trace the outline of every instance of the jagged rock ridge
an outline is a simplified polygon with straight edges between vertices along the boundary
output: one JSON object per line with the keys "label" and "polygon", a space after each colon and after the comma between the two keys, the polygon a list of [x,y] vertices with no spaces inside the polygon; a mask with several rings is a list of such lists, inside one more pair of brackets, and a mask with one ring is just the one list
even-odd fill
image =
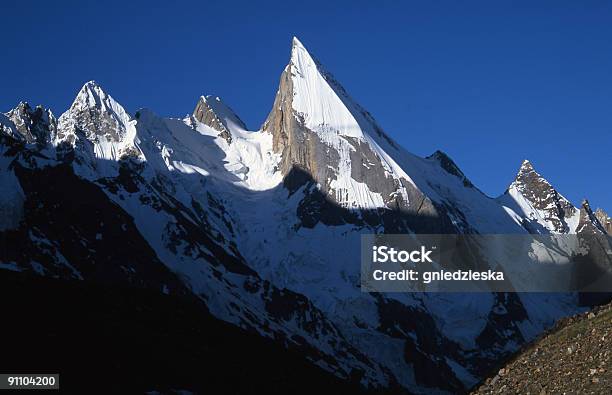
{"label": "jagged rock ridge", "polygon": [[201,123],[206,125],[220,132],[219,136],[223,138],[230,144],[232,140],[231,128],[237,128],[240,130],[246,130],[247,128],[243,121],[228,107],[217,97],[206,96],[202,96],[199,100],[193,112],[194,118]]}
{"label": "jagged rock ridge", "polygon": [[524,160],[516,177],[500,201],[511,204],[517,213],[523,216],[523,224],[529,231],[540,233],[544,232],[567,233],[575,232],[579,215],[577,209],[565,198],[544,178],[537,172],[529,160]]}
{"label": "jagged rock ridge", "polygon": [[608,234],[612,235],[612,220],[604,210],[600,208],[599,208],[594,212],[595,216],[606,231]]}
{"label": "jagged rock ridge", "polygon": [[577,232],[581,233],[598,234],[602,233],[606,234],[606,230],[599,220],[597,215],[593,212],[587,199],[585,199],[582,203],[580,211],[580,218],[578,226]]}

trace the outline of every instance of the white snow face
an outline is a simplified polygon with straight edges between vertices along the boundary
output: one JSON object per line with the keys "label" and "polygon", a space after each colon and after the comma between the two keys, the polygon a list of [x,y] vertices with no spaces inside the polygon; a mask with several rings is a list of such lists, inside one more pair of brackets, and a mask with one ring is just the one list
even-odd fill
{"label": "white snow face", "polygon": [[296,37],[294,38],[289,69],[292,78],[294,91],[293,108],[297,114],[303,117],[305,126],[323,136],[330,134],[364,139],[364,134],[356,119],[341,99],[321,73],[319,66]]}

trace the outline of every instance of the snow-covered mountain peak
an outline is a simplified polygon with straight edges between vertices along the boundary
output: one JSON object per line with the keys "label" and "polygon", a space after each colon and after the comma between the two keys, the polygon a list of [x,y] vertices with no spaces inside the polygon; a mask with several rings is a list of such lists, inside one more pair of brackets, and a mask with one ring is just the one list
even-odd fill
{"label": "snow-covered mountain peak", "polygon": [[24,112],[30,110],[31,110],[31,108],[30,104],[26,101],[20,101],[16,107],[12,110],[9,112],[15,112],[19,111],[20,112]]}
{"label": "snow-covered mountain peak", "polygon": [[539,173],[535,169],[534,165],[527,159],[523,160],[514,180],[512,184],[519,185],[523,185],[532,183],[536,183],[544,185],[548,188],[553,188],[551,184]]}
{"label": "snow-covered mountain peak", "polygon": [[201,96],[193,112],[194,119],[218,131],[220,137],[224,138],[228,143],[232,143],[232,134],[241,132],[246,130],[247,128],[243,121],[239,118],[233,110],[218,97],[209,96]]}
{"label": "snow-covered mountain peak", "polygon": [[79,113],[88,110],[94,110],[98,112],[107,114],[116,120],[120,124],[127,124],[131,119],[131,117],[123,107],[108,94],[104,90],[98,83],[92,80],[85,83],[77,95],[70,108],[67,112],[72,113]]}
{"label": "snow-covered mountain peak", "polygon": [[319,62],[315,60],[299,40],[294,37],[289,68],[293,92],[292,107],[296,114],[307,128],[322,136],[329,135],[339,135],[363,139],[363,131],[355,115],[351,108],[351,101],[344,90],[322,66]]}
{"label": "snow-covered mountain peak", "polygon": [[21,139],[21,135],[18,132],[14,124],[11,120],[6,114],[0,113],[0,133],[17,139]]}
{"label": "snow-covered mountain peak", "polygon": [[55,133],[57,126],[57,121],[52,112],[40,105],[33,108],[26,102],[21,101],[16,107],[6,114],[6,115],[13,123],[18,134],[28,143],[37,143],[43,145],[50,141],[50,136]]}
{"label": "snow-covered mountain peak", "polygon": [[[416,212],[436,218],[427,231],[440,230],[441,217],[431,201],[416,185],[400,164],[413,163],[412,156],[399,148],[381,129],[370,114],[355,102],[333,76],[309,53],[301,42],[295,39],[292,46],[290,62],[281,75],[280,84],[272,110],[263,126],[263,130],[272,134],[274,152],[281,155],[280,172],[286,177],[285,184],[291,190],[295,190],[310,180],[336,206],[345,208],[375,210],[382,209],[401,210],[407,218]],[[317,209],[310,212],[312,218],[305,220],[312,225]],[[331,223],[339,221],[328,219]]]}
{"label": "snow-covered mountain peak", "polygon": [[536,233],[573,233],[578,225],[579,215],[578,210],[564,197],[543,177],[537,172],[530,161],[524,160],[521,165],[515,179],[511,184],[505,194],[498,198],[501,202],[511,208],[523,218],[523,225],[528,231]]}
{"label": "snow-covered mountain peak", "polygon": [[99,84],[93,80],[85,82],[79,91],[73,103],[73,104],[81,102],[90,102],[94,107],[98,101],[99,103],[102,97],[106,97],[107,95]]}
{"label": "snow-covered mountain peak", "polygon": [[527,159],[524,159],[519,169],[519,171],[517,175],[517,178],[523,176],[524,174],[528,174],[532,172],[536,172],[531,162]]}
{"label": "snow-covered mountain peak", "polygon": [[71,108],[82,107],[87,106],[94,107],[102,105],[102,100],[108,97],[106,93],[96,81],[92,80],[87,82],[82,86],[77,95],[73,101]]}
{"label": "snow-covered mountain peak", "polygon": [[303,48],[303,45],[299,39],[295,36],[293,36],[292,41],[292,46],[302,46]]}
{"label": "snow-covered mountain peak", "polygon": [[[300,65],[305,65],[308,63],[313,63],[311,64],[317,63],[312,57],[300,40],[294,36],[292,40],[291,56],[289,65],[297,66]],[[307,63],[302,63],[303,60],[306,60]]]}
{"label": "snow-covered mountain peak", "polygon": [[144,156],[137,145],[138,141],[135,126],[136,122],[118,102],[106,92],[94,81],[89,81],[82,87],[68,111],[62,114],[59,119],[57,134],[53,140],[54,145],[66,147],[78,147],[83,157],[90,158],[86,161],[96,168],[93,158],[114,161],[127,157],[137,157],[144,160]]}
{"label": "snow-covered mountain peak", "polygon": [[86,138],[93,141],[97,141],[102,138],[107,141],[113,141],[117,142],[121,141],[126,137],[128,126],[132,120],[132,118],[123,107],[112,97],[103,90],[101,86],[94,81],[89,81],[81,88],[71,106],[60,118],[60,132],[68,135],[74,133],[78,130],[84,134]]}

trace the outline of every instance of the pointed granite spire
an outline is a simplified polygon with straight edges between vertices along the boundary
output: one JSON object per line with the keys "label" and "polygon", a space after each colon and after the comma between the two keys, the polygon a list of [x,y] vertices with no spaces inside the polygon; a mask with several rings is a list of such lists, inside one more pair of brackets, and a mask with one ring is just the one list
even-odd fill
{"label": "pointed granite spire", "polygon": [[[396,160],[405,155],[381,129],[370,114],[355,102],[342,87],[307,50],[300,40],[293,37],[290,60],[281,75],[279,86],[271,112],[263,126],[263,131],[271,133],[274,153],[282,155],[278,168],[284,177],[284,185],[293,193],[300,186],[310,183],[338,206],[354,209],[387,207],[414,216],[416,222],[418,216],[436,218],[428,229],[433,234],[452,227],[447,217],[442,217],[432,201],[419,190],[402,169]],[[414,228],[425,229],[422,225],[414,223]],[[305,219],[311,225],[310,219]]]}
{"label": "pointed granite spire", "polygon": [[130,158],[145,160],[144,156],[138,145],[136,126],[137,121],[132,118],[122,106],[103,90],[101,86],[94,81],[89,81],[83,85],[68,111],[60,116],[58,124],[58,133],[52,144],[60,147],[59,156],[64,160],[71,160],[74,150],[83,162],[90,164],[93,169],[99,168],[99,160],[108,161],[115,161]]}
{"label": "pointed granite spire", "polygon": [[580,218],[577,230],[577,233],[584,234],[605,234],[606,230],[590,207],[590,203],[586,198],[582,202],[580,210]]}
{"label": "pointed granite spire", "polygon": [[124,108],[112,97],[95,81],[92,80],[85,83],[74,100],[69,111],[78,111],[86,109],[95,109],[102,112],[105,112],[112,116],[121,122],[129,121],[131,117]]}
{"label": "pointed granite spire", "polygon": [[572,231],[573,222],[569,220],[577,215],[577,209],[564,197],[543,177],[537,172],[532,164],[529,160],[524,160],[521,165],[515,179],[509,187],[505,195],[510,196],[516,203],[522,212],[527,222],[536,222],[553,232],[558,233],[566,233]]}
{"label": "pointed granite spire", "polygon": [[603,209],[599,208],[597,208],[595,212],[595,216],[606,231],[608,234],[612,235],[612,219]]}
{"label": "pointed granite spire", "polygon": [[123,107],[108,94],[106,93],[98,83],[92,80],[85,83],[78,93],[69,110],[62,115],[59,120],[60,126],[60,135],[64,135],[74,134],[77,129],[84,133],[87,138],[91,140],[98,140],[102,138],[108,141],[112,141],[117,142],[123,140],[126,135],[128,125],[132,120],[132,118]]}

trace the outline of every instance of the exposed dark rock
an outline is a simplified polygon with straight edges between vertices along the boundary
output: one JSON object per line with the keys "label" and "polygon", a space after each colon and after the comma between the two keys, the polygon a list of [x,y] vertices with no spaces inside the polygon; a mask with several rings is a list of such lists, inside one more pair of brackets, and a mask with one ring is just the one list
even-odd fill
{"label": "exposed dark rock", "polygon": [[82,136],[91,141],[96,141],[119,142],[125,137],[126,131],[124,120],[120,118],[121,114],[117,114],[114,110],[113,105],[114,101],[105,93],[97,83],[90,81],[84,85],[67,113],[61,116],[59,125],[57,139],[62,140],[72,134],[78,136]]}
{"label": "exposed dark rock", "polygon": [[18,131],[25,139],[27,143],[36,143],[40,145],[48,144],[50,136],[56,132],[57,128],[57,121],[51,111],[39,106],[33,109],[28,103],[20,102],[18,106],[7,114],[16,127]]}
{"label": "exposed dark rock", "polygon": [[[528,315],[524,308],[520,299],[516,293],[496,293],[494,306],[489,313],[486,327],[481,333],[476,340],[477,344],[484,349],[491,349],[495,350],[500,359],[510,356],[510,352],[506,350],[506,343],[509,341],[522,345],[525,341],[517,324],[528,319]],[[500,342],[502,338],[504,342]]]}
{"label": "exposed dark rock", "polygon": [[603,209],[599,208],[594,213],[599,222],[609,235],[612,235],[612,219]]}
{"label": "exposed dark rock", "polygon": [[[232,141],[232,136],[227,124],[227,121],[219,116],[209,104],[207,100],[215,100],[209,97],[201,97],[198,102],[193,112],[193,117],[198,121],[210,127],[219,132],[218,136],[223,138],[230,144]],[[247,129],[243,122],[236,117],[239,121],[242,128]]]}
{"label": "exposed dark rock", "polygon": [[[326,225],[336,226],[344,224],[351,224],[360,227],[369,227],[373,230],[382,230],[386,233],[405,233],[410,232],[435,234],[456,233],[457,230],[445,214],[438,215],[437,212],[446,213],[444,206],[434,206],[430,200],[424,198],[422,194],[413,197],[414,199],[421,198],[421,204],[415,213],[405,210],[401,207],[394,207],[374,209],[350,209],[341,206],[327,194],[316,187],[316,182],[309,173],[295,166],[284,179],[284,185],[294,193],[300,189],[304,196],[300,201],[297,208],[297,215],[300,220],[300,225],[311,229],[320,222]],[[429,209],[429,205],[436,208],[432,215]]]}
{"label": "exposed dark rock", "polygon": [[531,163],[526,159],[522,164],[516,177],[510,188],[516,188],[536,209],[541,210],[546,214],[545,221],[550,222],[556,232],[566,233],[570,230],[566,219],[575,214],[576,209],[570,202],[557,192],[551,184],[538,173],[534,169]]}
{"label": "exposed dark rock", "polygon": [[[466,391],[464,386],[447,363],[444,357],[462,359],[458,345],[444,338],[440,333],[432,318],[418,309],[409,307],[391,299],[379,297],[377,303],[380,319],[380,325],[378,330],[398,339],[405,339],[404,360],[414,366],[416,382],[426,387],[440,388],[455,393]],[[415,337],[406,338],[406,333],[412,333]]]}
{"label": "exposed dark rock", "polygon": [[580,218],[579,223],[577,229],[577,233],[582,234],[606,234],[606,230],[602,224],[601,224],[596,215],[592,210],[588,201],[589,200],[584,199],[581,205],[580,212]]}
{"label": "exposed dark rock", "polygon": [[53,277],[87,279],[109,284],[120,284],[125,283],[135,286],[186,294],[186,288],[160,260],[133,224],[133,218],[109,200],[99,187],[76,176],[67,164],[33,170],[16,163],[14,169],[25,195],[24,218],[19,228],[0,233],[0,262],[13,262],[23,271],[49,275]]}
{"label": "exposed dark rock", "polygon": [[338,166],[339,156],[335,149],[324,144],[317,135],[303,125],[303,120],[293,110],[292,105],[293,91],[290,68],[288,66],[280,77],[280,86],[273,104],[273,108],[263,126],[263,130],[271,133],[273,137],[273,148],[275,152],[283,154],[279,169],[284,176],[288,175],[294,167],[298,167],[311,175],[325,192],[329,191],[331,181],[335,179]]}
{"label": "exposed dark rock", "polygon": [[444,170],[460,179],[466,187],[474,188],[474,185],[472,183],[464,174],[449,156],[445,153],[439,150],[436,151],[436,152],[428,157],[428,159],[433,159],[437,161]]}

